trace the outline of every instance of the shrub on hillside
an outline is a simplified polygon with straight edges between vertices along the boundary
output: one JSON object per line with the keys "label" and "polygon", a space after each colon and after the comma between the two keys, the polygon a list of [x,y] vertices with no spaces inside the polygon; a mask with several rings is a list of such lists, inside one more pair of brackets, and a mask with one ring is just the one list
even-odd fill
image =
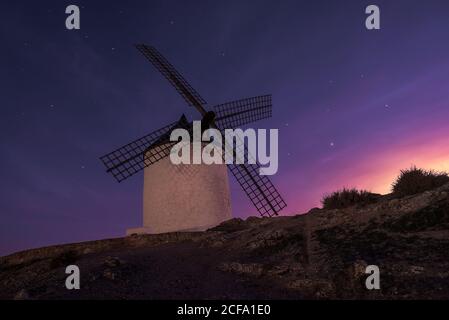
{"label": "shrub on hillside", "polygon": [[344,188],[343,190],[336,191],[329,195],[325,195],[322,200],[323,209],[339,209],[349,207],[354,205],[359,204],[363,205],[375,202],[379,195],[369,192],[365,190],[349,189]]}
{"label": "shrub on hillside", "polygon": [[431,170],[425,170],[414,166],[405,170],[401,170],[400,174],[395,181],[392,186],[392,190],[393,194],[401,197],[403,196],[412,195],[436,188],[441,186],[449,182],[449,177],[447,173],[443,172],[438,172]]}

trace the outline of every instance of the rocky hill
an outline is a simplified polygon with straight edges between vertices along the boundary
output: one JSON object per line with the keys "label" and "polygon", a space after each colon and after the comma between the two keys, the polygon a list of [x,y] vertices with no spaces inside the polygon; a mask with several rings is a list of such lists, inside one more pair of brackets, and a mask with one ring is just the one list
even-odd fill
{"label": "rocky hill", "polygon": [[[190,299],[387,299],[449,299],[449,184],[437,189],[413,196],[396,199],[390,196],[383,196],[374,204],[335,210],[314,209],[306,214],[288,217],[233,219],[207,232],[146,235],[49,247],[21,252],[0,258],[0,298],[5,299]],[[81,269],[81,290],[67,290],[65,286],[65,267],[69,264],[76,264]],[[365,267],[372,264],[380,268],[380,290],[367,290],[365,286]]]}

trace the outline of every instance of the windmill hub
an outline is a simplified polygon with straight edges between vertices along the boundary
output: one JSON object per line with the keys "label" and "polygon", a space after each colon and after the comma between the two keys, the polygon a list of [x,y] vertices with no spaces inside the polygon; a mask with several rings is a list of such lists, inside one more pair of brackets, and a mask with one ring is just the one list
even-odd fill
{"label": "windmill hub", "polygon": [[203,116],[202,121],[202,129],[205,128],[205,129],[201,131],[203,131],[209,128],[211,128],[215,121],[216,117],[216,116],[215,112],[211,111],[209,111]]}

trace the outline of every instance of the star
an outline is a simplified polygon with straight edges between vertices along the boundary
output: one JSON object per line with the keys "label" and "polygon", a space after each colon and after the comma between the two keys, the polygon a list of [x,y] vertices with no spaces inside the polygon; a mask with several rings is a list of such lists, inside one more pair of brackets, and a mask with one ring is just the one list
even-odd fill
{"label": "star", "polygon": [[330,146],[333,147],[335,146],[334,142],[330,142]]}
{"label": "star", "polygon": [[171,20],[170,23],[172,25],[174,25],[175,21],[174,23],[174,20]]}

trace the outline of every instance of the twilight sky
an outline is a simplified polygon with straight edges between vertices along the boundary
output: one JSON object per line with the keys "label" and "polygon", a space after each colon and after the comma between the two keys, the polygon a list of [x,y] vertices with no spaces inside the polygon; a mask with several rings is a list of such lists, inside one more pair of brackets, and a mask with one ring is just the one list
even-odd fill
{"label": "twilight sky", "polygon": [[[256,123],[257,128],[280,128],[279,173],[271,178],[289,204],[283,214],[298,214],[318,205],[323,194],[345,186],[362,188],[386,194],[398,170],[413,165],[449,171],[449,1],[347,1],[241,1],[39,1],[3,0],[0,16],[1,57],[0,64],[1,111],[0,124],[0,174],[0,255],[38,246],[123,236],[126,228],[140,226],[142,174],[118,184],[105,172],[98,158],[113,149],[178,119],[182,113],[197,117],[168,83],[131,45],[141,42],[156,46],[177,68],[211,105],[267,93],[273,94],[273,118]],[[234,216],[243,217],[256,214],[255,210],[231,176]],[[365,27],[365,7],[370,4],[378,4],[381,11],[381,31],[368,31]],[[70,3],[81,7],[81,31],[70,31],[65,28],[65,9]]]}

